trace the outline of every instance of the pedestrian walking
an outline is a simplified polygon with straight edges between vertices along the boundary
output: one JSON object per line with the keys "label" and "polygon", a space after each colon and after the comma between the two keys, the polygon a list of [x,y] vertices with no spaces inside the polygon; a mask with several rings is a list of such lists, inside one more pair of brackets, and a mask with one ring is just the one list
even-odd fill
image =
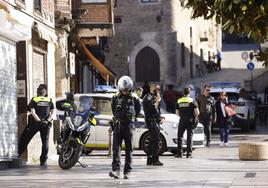
{"label": "pedestrian walking", "polygon": [[204,87],[203,94],[198,97],[197,101],[199,108],[200,113],[199,120],[202,125],[203,123],[206,140],[206,146],[208,147],[210,146],[211,138],[211,129],[212,123],[215,123],[216,121],[216,117],[215,102],[214,98],[210,95],[210,87],[209,85],[205,85]]}
{"label": "pedestrian walking", "polygon": [[217,55],[216,53],[217,61],[217,65],[219,72],[221,70],[221,66],[222,56],[219,50],[217,50]]}
{"label": "pedestrian walking", "polygon": [[52,99],[47,96],[47,86],[44,84],[40,84],[38,88],[37,89],[37,96],[32,98],[28,106],[31,112],[31,115],[29,116],[28,123],[22,134],[20,139],[18,148],[19,152],[19,156],[26,150],[27,146],[31,140],[34,135],[38,132],[40,132],[41,139],[42,143],[42,152],[40,158],[40,166],[43,167],[47,167],[47,158],[49,146],[49,134],[52,123],[51,123],[54,112],[54,106],[52,100]]}
{"label": "pedestrian walking", "polygon": [[121,146],[123,139],[125,144],[125,153],[126,151],[124,169],[123,173],[124,175],[124,179],[128,179],[132,168],[133,139],[133,134],[134,124],[140,112],[141,108],[139,100],[132,94],[133,82],[131,78],[127,76],[122,76],[118,82],[119,93],[116,94],[112,99],[111,108],[112,106],[112,112],[114,117],[113,128],[113,152],[112,171],[109,172],[109,176],[118,179],[120,176],[120,168]]}
{"label": "pedestrian walking", "polygon": [[[230,125],[231,121],[231,113],[228,117],[227,111],[228,111],[228,107],[226,108],[228,102],[227,101],[227,96],[225,92],[220,92],[219,97],[216,103],[217,122],[219,124],[220,132],[220,142],[221,140],[220,146],[228,146],[229,130]],[[229,113],[231,112],[228,112]]]}
{"label": "pedestrian walking", "polygon": [[187,151],[186,157],[191,159],[192,155],[192,142],[193,130],[197,125],[197,120],[199,113],[198,106],[197,102],[193,100],[190,96],[190,88],[186,87],[183,91],[184,96],[178,100],[176,113],[179,117],[180,115],[180,120],[178,128],[178,132],[177,147],[178,151],[175,157],[177,157],[181,158],[183,155],[183,142],[182,144],[183,139],[183,135],[186,129],[187,131],[187,147],[186,151]]}
{"label": "pedestrian walking", "polygon": [[165,90],[163,94],[163,98],[165,102],[166,106],[166,111],[172,113],[174,113],[175,115],[176,107],[176,101],[178,97],[178,96],[177,92],[173,90],[174,86],[175,85],[169,84],[167,86],[167,90]]}
{"label": "pedestrian walking", "polygon": [[159,157],[158,154],[159,150],[160,130],[160,124],[162,124],[163,120],[160,115],[159,106],[159,97],[157,93],[158,91],[157,85],[151,85],[150,89],[150,93],[146,94],[143,100],[143,105],[145,116],[145,122],[148,129],[149,130],[150,138],[148,149],[147,158],[147,165],[161,166],[164,164],[163,163],[159,161]]}

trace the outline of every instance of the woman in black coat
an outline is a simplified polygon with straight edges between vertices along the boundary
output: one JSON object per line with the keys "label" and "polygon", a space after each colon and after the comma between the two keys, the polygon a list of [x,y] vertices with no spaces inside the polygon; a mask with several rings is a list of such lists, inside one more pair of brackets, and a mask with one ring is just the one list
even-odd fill
{"label": "woman in black coat", "polygon": [[227,103],[227,97],[225,92],[220,92],[219,98],[218,99],[215,105],[216,109],[217,119],[217,123],[219,126],[221,144],[219,145],[224,146],[228,146],[229,128],[229,123],[227,121],[229,117],[228,116],[225,110],[225,107]]}

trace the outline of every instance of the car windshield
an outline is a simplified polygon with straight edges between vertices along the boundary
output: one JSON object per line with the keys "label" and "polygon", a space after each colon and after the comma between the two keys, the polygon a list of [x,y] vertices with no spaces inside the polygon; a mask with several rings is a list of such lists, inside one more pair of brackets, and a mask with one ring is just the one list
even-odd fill
{"label": "car windshield", "polygon": [[[239,97],[239,94],[237,93],[229,92],[225,93],[227,94],[229,100],[232,101],[238,101]],[[215,100],[217,100],[219,96],[220,93],[218,92],[214,92],[216,93],[210,93],[210,95],[214,97]]]}

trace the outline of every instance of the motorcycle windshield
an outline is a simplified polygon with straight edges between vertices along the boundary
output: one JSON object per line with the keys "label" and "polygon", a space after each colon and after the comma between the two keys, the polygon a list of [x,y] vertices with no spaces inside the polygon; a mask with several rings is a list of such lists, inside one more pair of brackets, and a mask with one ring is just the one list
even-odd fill
{"label": "motorcycle windshield", "polygon": [[92,107],[93,100],[92,97],[84,96],[80,96],[75,103],[75,107],[76,111],[80,112],[81,113],[90,111],[90,110]]}

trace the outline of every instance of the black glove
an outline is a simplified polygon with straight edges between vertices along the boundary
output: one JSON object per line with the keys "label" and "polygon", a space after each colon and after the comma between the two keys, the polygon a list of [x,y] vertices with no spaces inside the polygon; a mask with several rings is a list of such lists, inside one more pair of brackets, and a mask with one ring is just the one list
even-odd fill
{"label": "black glove", "polygon": [[51,126],[51,122],[50,122],[46,120],[42,120],[44,121],[40,121],[39,124],[42,128],[50,128]]}
{"label": "black glove", "polygon": [[111,127],[112,130],[114,130],[114,121],[115,121],[113,117],[113,121],[112,119],[109,123]]}

